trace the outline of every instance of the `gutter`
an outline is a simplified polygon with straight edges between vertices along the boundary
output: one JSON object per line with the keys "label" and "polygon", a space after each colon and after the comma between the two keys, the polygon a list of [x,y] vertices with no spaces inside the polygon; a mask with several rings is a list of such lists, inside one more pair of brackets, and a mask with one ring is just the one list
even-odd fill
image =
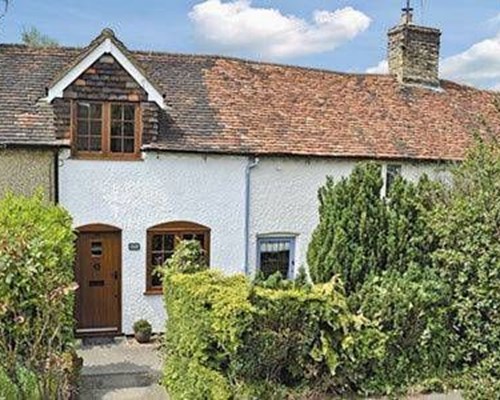
{"label": "gutter", "polygon": [[251,201],[251,172],[259,163],[259,158],[249,157],[247,165],[245,171],[245,261],[244,265],[245,275],[248,276],[249,274],[249,257],[250,223]]}

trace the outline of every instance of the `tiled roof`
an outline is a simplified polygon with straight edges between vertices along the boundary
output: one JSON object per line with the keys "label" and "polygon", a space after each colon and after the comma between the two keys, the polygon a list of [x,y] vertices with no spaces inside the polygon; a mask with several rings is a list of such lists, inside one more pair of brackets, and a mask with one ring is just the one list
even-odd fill
{"label": "tiled roof", "polygon": [[[401,86],[392,76],[346,74],[296,67],[254,62],[214,56],[180,55],[164,53],[130,52],[135,60],[164,95],[168,106],[169,122],[163,125],[157,142],[148,148],[176,151],[220,153],[392,158],[455,160],[463,157],[475,134],[500,137],[500,95],[444,81],[440,91],[419,87]],[[78,57],[83,49],[67,48],[35,49],[17,45],[0,45],[0,142],[21,143],[56,143],[51,107],[43,102],[47,86]]]}

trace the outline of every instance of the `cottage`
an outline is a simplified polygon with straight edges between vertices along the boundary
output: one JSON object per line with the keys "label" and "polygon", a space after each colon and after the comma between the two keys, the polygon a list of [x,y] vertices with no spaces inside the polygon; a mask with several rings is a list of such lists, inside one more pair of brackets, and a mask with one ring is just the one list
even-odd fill
{"label": "cottage", "polygon": [[179,239],[197,239],[208,252],[211,267],[230,273],[254,274],[258,268],[269,274],[277,270],[292,278],[306,261],[307,246],[317,221],[317,190],[329,175],[338,179],[349,174],[358,160],[377,160],[382,162],[386,187],[397,173],[414,180],[424,173],[437,177],[448,163],[462,159],[475,134],[500,136],[500,106],[496,94],[438,79],[440,30],[418,26],[407,19],[389,32],[389,53],[390,75],[349,74],[221,57],[131,51],[107,28],[85,48],[30,48],[18,45],[0,45],[0,191],[8,187],[28,193],[41,184],[49,196],[70,211],[78,234],[76,274],[80,287],[77,298],[77,332],[82,335],[111,335],[131,332],[134,320],[147,317],[157,331],[162,330],[165,318],[161,296],[161,281],[152,271],[171,256]]}

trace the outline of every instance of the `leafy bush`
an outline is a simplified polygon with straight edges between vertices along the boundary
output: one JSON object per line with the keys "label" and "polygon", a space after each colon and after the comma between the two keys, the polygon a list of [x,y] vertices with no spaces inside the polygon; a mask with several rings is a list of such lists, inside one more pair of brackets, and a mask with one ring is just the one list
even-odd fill
{"label": "leafy bush", "polygon": [[[193,240],[188,241],[182,241],[176,248],[176,250],[172,257],[166,262],[166,267],[170,270],[175,270],[176,272],[191,273],[202,271],[208,269],[207,255],[206,255],[204,250],[197,241]],[[161,270],[159,272],[161,275]]]}
{"label": "leafy bush", "polygon": [[390,393],[396,390],[401,390],[430,379],[442,378],[448,370],[449,335],[447,322],[449,301],[449,288],[433,270],[416,267],[412,267],[403,273],[396,271],[387,271],[368,280],[357,295],[358,306],[363,315],[375,323],[387,336],[386,354],[382,362],[376,365],[365,384],[366,391],[370,393]]}
{"label": "leafy bush", "polygon": [[361,367],[382,357],[384,349],[384,337],[363,318],[350,313],[341,284],[336,280],[311,287],[278,281],[272,277],[261,286],[252,284],[243,276],[225,277],[217,271],[206,271],[190,274],[177,273],[178,267],[166,271],[164,282],[166,307],[168,316],[166,340],[166,362],[164,382],[173,398],[207,399],[229,399],[236,393],[257,394],[260,399],[275,394],[276,388],[297,389],[305,386],[323,385],[325,390],[342,393],[358,386],[362,376],[353,374],[350,366],[355,364]]}
{"label": "leafy bush", "polygon": [[495,143],[480,143],[471,152],[468,158],[453,173],[453,185],[445,194],[442,201],[437,205],[432,217],[431,226],[437,237],[439,249],[434,253],[435,263],[440,275],[451,287],[450,305],[449,312],[453,329],[450,333],[452,361],[459,370],[474,368],[500,349],[500,151],[500,147]]}
{"label": "leafy bush", "polygon": [[176,273],[175,270],[165,273],[164,283],[165,299],[168,318],[165,337],[166,363],[164,383],[173,399],[229,399],[230,376],[234,376],[232,365],[234,357],[242,343],[242,337],[251,321],[252,307],[248,301],[250,286],[249,282],[242,276],[225,277],[217,271],[207,271],[191,274]]}
{"label": "leafy bush", "polygon": [[[32,198],[18,197],[8,194],[0,203],[0,369],[5,376],[21,391],[37,382],[39,394],[46,398],[54,398],[59,395],[63,396],[69,389],[69,372],[72,368],[73,358],[64,353],[72,350],[73,332],[73,293],[76,288],[73,276],[74,248],[74,235],[72,231],[70,217],[61,208],[44,203],[41,194]],[[35,398],[31,393],[19,393],[27,398]]]}

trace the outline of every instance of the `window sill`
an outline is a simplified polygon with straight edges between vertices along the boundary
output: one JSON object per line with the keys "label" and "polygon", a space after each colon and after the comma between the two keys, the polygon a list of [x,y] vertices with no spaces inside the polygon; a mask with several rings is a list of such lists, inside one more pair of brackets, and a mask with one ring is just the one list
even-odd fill
{"label": "window sill", "polygon": [[83,155],[81,154],[75,155],[75,154],[71,156],[71,159],[76,160],[83,160],[106,161],[132,161],[136,162],[139,161],[143,161],[143,158],[139,155],[110,156],[106,155],[100,155],[98,154],[94,155],[88,154]]}
{"label": "window sill", "polygon": [[161,290],[148,290],[143,293],[144,296],[159,296],[163,295],[163,291]]}

